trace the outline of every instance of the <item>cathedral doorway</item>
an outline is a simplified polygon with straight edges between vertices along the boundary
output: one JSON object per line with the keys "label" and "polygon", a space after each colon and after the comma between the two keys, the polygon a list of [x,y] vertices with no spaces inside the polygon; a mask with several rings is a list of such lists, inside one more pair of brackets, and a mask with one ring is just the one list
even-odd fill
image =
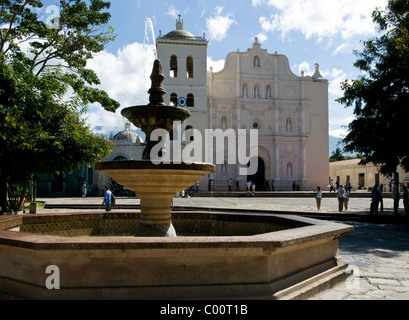
{"label": "cathedral doorway", "polygon": [[[265,167],[265,163],[263,159],[259,157],[258,158],[258,171],[253,175],[247,177],[247,181],[252,181],[256,186],[256,191],[264,191],[265,172],[266,168]],[[249,163],[248,166],[250,165]]]}

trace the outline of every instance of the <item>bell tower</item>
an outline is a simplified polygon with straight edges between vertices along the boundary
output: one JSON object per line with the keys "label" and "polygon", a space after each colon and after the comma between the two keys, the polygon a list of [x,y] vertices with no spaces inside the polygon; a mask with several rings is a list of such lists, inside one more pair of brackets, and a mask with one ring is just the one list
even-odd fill
{"label": "bell tower", "polygon": [[[196,129],[200,131],[204,140],[205,130],[209,128],[208,110],[207,103],[207,50],[208,42],[204,34],[201,36],[196,36],[184,29],[184,22],[179,14],[179,18],[176,21],[176,29],[163,36],[161,30],[156,42],[158,58],[161,62],[163,71],[165,78],[163,84],[166,91],[165,104],[187,108],[191,113],[191,117],[184,122],[182,126],[182,131],[188,128]],[[205,152],[203,143],[203,161],[208,163],[208,159],[204,159]]]}
{"label": "bell tower", "polygon": [[188,108],[192,112],[193,118],[195,113],[199,113],[207,112],[207,48],[208,42],[205,38],[204,33],[202,37],[195,36],[188,31],[184,30],[184,22],[179,14],[179,19],[176,20],[176,29],[162,36],[162,32],[156,42],[158,57],[161,62],[165,77],[164,82],[164,87],[167,93],[165,99],[165,103],[169,105],[180,106]]}

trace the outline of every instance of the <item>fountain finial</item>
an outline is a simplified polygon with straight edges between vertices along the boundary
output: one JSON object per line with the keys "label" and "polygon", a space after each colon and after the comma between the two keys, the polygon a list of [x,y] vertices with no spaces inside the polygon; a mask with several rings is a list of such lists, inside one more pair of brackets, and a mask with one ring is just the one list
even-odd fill
{"label": "fountain finial", "polygon": [[163,83],[164,77],[160,60],[156,59],[154,63],[152,72],[151,77],[152,85],[149,91],[148,92],[150,95],[149,101],[150,100],[149,106],[163,106],[165,105],[164,100],[164,96],[166,92],[163,87]]}

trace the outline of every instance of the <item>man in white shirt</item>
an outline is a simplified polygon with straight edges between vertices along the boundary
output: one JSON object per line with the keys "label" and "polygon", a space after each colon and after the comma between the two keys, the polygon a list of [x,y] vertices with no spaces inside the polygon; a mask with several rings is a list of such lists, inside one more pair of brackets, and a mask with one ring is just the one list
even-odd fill
{"label": "man in white shirt", "polygon": [[341,184],[337,191],[337,195],[338,201],[339,207],[338,205],[339,212],[341,212],[343,211],[344,201],[344,194],[345,192],[342,186]]}

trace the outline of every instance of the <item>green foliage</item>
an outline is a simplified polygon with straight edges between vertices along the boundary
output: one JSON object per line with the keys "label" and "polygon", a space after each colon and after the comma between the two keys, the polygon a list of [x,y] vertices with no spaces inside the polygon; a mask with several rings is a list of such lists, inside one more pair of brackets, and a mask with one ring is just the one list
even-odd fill
{"label": "green foliage", "polygon": [[52,21],[52,27],[39,20],[36,11],[43,6],[42,1],[31,0],[1,0],[0,6],[0,92],[0,207],[5,208],[5,194],[8,184],[15,184],[29,180],[35,174],[51,174],[70,171],[82,164],[93,164],[110,153],[110,144],[100,137],[95,136],[80,117],[89,103],[100,103],[106,110],[115,111],[120,105],[109,97],[107,93],[95,88],[100,82],[95,72],[86,68],[87,61],[104,48],[104,44],[114,39],[112,28],[107,26],[110,16],[105,10],[110,7],[110,3],[99,0],[84,1],[78,0],[60,0],[59,16]]}
{"label": "green foliage", "polygon": [[409,132],[407,127],[409,116],[409,0],[390,0],[386,12],[376,9],[373,14],[373,20],[377,25],[381,35],[377,37],[364,42],[365,47],[362,53],[355,52],[359,59],[355,62],[354,66],[362,71],[362,75],[358,79],[343,82],[342,87],[345,96],[337,100],[347,107],[354,107],[354,113],[356,117],[349,125],[349,132],[344,140],[345,146],[344,150],[348,152],[359,152],[362,157],[362,164],[371,163],[379,165],[382,173],[388,175],[392,175],[400,164],[405,170],[409,171]]}
{"label": "green foliage", "polygon": [[329,160],[331,161],[329,162],[334,162],[341,161],[346,159],[342,152],[342,151],[339,147],[334,151],[333,151]]}
{"label": "green foliage", "polygon": [[[75,99],[70,100],[76,108],[86,106],[90,103],[100,103],[107,111],[115,111],[120,105],[109,97],[106,92],[94,88],[101,83],[94,71],[86,68],[87,60],[92,59],[93,55],[104,50],[104,45],[115,38],[113,28],[107,25],[111,15],[106,11],[111,3],[99,0],[90,0],[89,5],[84,1],[74,0],[60,0],[60,8],[59,15],[53,21],[51,26],[39,20],[36,11],[43,7],[42,1],[16,0],[12,1],[2,1],[0,9],[0,23],[3,27],[0,34],[0,60],[4,63],[13,63],[18,61],[28,67],[34,75],[38,76],[57,66],[63,71],[57,79],[73,89]],[[21,48],[26,48],[24,52]]]}

